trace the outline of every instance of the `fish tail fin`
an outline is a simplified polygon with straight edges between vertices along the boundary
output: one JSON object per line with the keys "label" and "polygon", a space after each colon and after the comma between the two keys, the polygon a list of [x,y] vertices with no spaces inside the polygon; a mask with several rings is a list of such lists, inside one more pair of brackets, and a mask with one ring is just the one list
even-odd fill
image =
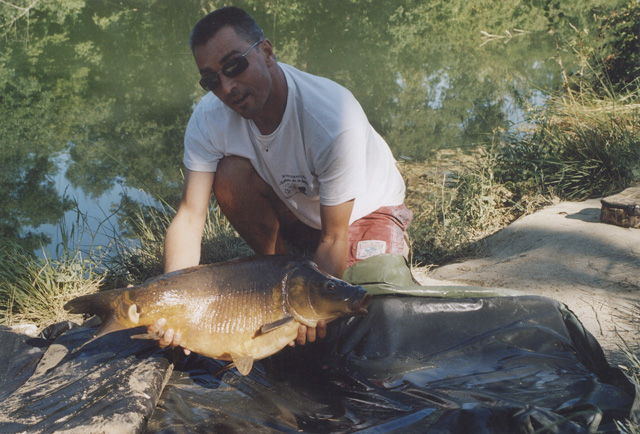
{"label": "fish tail fin", "polygon": [[121,291],[117,290],[110,290],[81,296],[71,300],[65,304],[64,308],[71,313],[80,314],[84,313],[98,316],[101,320],[101,325],[92,338],[83,345],[83,346],[95,339],[102,336],[115,331],[126,329],[127,327],[118,322],[113,311],[113,300],[119,296]]}
{"label": "fish tail fin", "polygon": [[120,290],[111,290],[109,291],[104,291],[77,297],[71,300],[64,305],[64,309],[75,314],[81,314],[85,313],[99,316],[101,318],[111,311],[112,301],[120,294]]}

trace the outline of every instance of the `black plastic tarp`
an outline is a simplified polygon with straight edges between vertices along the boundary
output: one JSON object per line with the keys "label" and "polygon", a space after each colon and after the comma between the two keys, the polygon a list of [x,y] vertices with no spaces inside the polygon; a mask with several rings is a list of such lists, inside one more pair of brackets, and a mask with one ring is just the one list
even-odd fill
{"label": "black plastic tarp", "polygon": [[155,343],[129,339],[132,330],[117,332],[95,341],[78,351],[73,351],[87,341],[95,331],[95,327],[76,327],[69,330],[70,323],[62,323],[47,330],[44,337],[32,338],[14,333],[7,329],[0,329],[0,352],[3,363],[0,368],[0,433],[44,432],[113,433],[142,432],[167,379],[171,373],[172,365],[166,353],[159,350]]}
{"label": "black plastic tarp", "polygon": [[545,297],[529,296],[442,298],[383,295],[374,297],[368,315],[330,324],[329,337],[319,342],[285,350],[256,364],[250,375],[243,377],[233,369],[216,376],[224,363],[193,354],[186,358],[178,352],[157,349],[152,342],[128,339],[136,330],[113,333],[72,352],[94,332],[95,327],[76,327],[52,339],[24,337],[5,329],[0,332],[2,363],[0,383],[0,433],[23,432],[210,432],[233,433],[286,432],[329,433],[335,432],[412,433],[617,432],[613,420],[640,419],[639,388],[607,363],[598,344],[564,305]]}
{"label": "black plastic tarp", "polygon": [[218,379],[212,378],[222,365],[201,357],[188,358],[179,364],[163,394],[148,426],[148,432],[298,432],[320,433],[341,432],[453,433],[584,432],[617,432],[613,421],[638,417],[637,388],[618,370],[608,365],[599,346],[568,310],[553,300],[537,296],[442,299],[395,296],[374,297],[369,314],[364,318],[354,318],[338,325],[324,342],[297,349],[287,349],[264,362],[247,378],[231,370]]}

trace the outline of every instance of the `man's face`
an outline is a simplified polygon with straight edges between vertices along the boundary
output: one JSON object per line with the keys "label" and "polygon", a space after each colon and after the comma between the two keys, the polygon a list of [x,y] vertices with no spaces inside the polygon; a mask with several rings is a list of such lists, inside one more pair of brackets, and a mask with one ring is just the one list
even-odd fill
{"label": "man's face", "polygon": [[[249,65],[245,71],[232,78],[219,73],[220,85],[212,91],[222,102],[246,119],[252,119],[263,110],[271,89],[271,77],[269,73],[269,68],[273,60],[269,50],[263,50],[261,45],[267,45],[268,41],[250,50],[245,56]],[[231,61],[241,56],[255,41],[249,42],[239,37],[231,26],[225,26],[216,33],[206,44],[194,47],[194,58],[202,76],[213,73],[218,73]]]}

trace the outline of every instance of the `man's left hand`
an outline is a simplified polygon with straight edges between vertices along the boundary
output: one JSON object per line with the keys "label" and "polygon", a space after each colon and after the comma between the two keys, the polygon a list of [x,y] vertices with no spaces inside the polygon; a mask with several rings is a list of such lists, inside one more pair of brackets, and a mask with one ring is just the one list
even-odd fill
{"label": "man's left hand", "polygon": [[290,346],[295,346],[297,342],[300,345],[304,345],[308,342],[312,342],[316,341],[316,338],[322,339],[326,337],[326,323],[324,320],[320,320],[315,328],[301,325],[298,330],[298,334],[295,340],[289,343]]}

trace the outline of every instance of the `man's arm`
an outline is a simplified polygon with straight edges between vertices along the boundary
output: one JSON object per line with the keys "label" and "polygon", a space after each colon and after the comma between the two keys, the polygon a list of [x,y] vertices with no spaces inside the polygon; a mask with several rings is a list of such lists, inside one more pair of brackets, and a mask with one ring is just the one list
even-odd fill
{"label": "man's arm", "polygon": [[[354,199],[342,204],[334,206],[328,206],[320,205],[320,211],[322,226],[322,232],[320,242],[314,256],[314,260],[320,269],[336,277],[341,278],[345,268],[348,254],[348,227],[351,214],[353,207]],[[289,344],[292,345],[296,344],[303,345],[307,342],[313,342],[318,338],[324,338],[326,335],[326,321],[319,321],[316,328],[310,328],[300,325],[297,338]]]}
{"label": "man's arm", "polygon": [[328,206],[320,205],[320,213],[322,225],[322,232],[320,242],[314,256],[314,260],[322,270],[340,279],[344,271],[348,255],[348,230],[349,222],[353,208],[354,199],[338,205],[334,206]]}
{"label": "man's arm", "polygon": [[[187,170],[185,174],[183,193],[179,208],[167,231],[165,242],[164,263],[165,273],[200,264],[200,257],[202,236],[207,215],[214,177],[214,172],[198,172]],[[175,347],[180,345],[181,337],[180,333],[176,333],[171,329],[167,329],[158,343],[162,349],[168,346]],[[159,332],[166,325],[166,320],[162,318],[147,328],[147,332],[151,334]],[[184,349],[186,355],[191,351]]]}
{"label": "man's arm", "polygon": [[214,177],[214,172],[197,172],[186,169],[182,198],[178,210],[169,227],[165,238],[164,269],[165,273],[199,264],[200,258],[202,236],[207,215]]}

